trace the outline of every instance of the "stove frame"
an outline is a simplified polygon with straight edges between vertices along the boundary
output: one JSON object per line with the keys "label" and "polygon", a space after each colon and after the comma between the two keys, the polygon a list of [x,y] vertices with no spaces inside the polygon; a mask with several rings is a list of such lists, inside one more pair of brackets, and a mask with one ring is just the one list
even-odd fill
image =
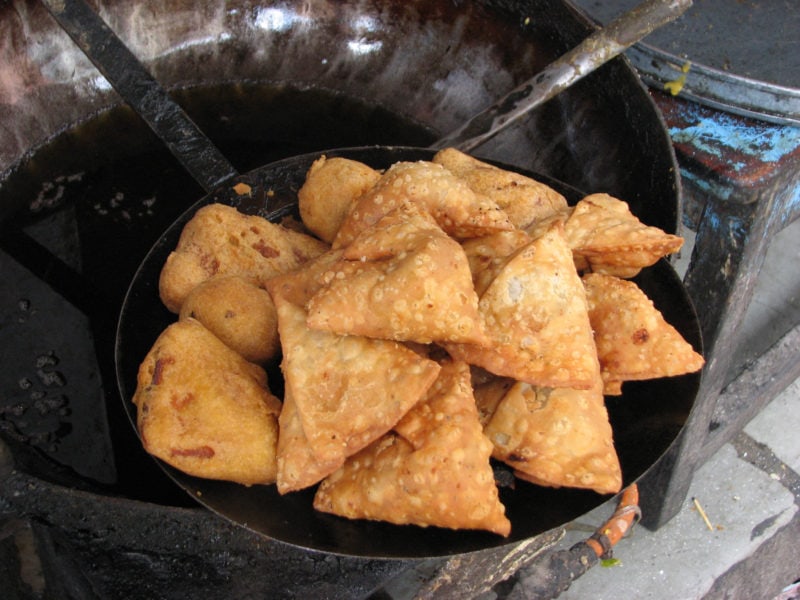
{"label": "stove frame", "polygon": [[[657,528],[673,517],[685,499],[688,485],[697,467],[741,429],[754,414],[800,374],[800,366],[793,356],[800,344],[800,328],[796,325],[751,365],[740,371],[727,350],[736,338],[771,237],[799,216],[800,144],[790,128],[726,115],[653,91],[672,134],[691,203],[685,207],[684,218],[698,233],[685,283],[701,318],[708,360],[698,400],[679,442],[661,464],[641,482],[658,501],[643,504],[646,526]],[[317,580],[302,586],[304,594],[313,598],[352,594],[380,598],[379,586],[408,569],[408,564],[313,555],[251,536],[221,520],[209,521],[192,509],[169,509],[173,523],[145,523],[142,534],[149,542],[161,538],[165,564],[171,565],[162,577],[184,575],[185,565],[171,559],[176,546],[185,545],[185,529],[214,528],[193,541],[204,548],[199,554],[211,559],[199,558],[188,579],[197,583],[200,592],[211,578],[230,581],[253,568],[281,571],[279,584],[288,586],[308,573],[308,562],[314,563]],[[108,528],[106,518],[93,522],[93,494],[45,482],[24,474],[24,465],[12,462],[0,443],[0,471],[4,484],[0,514],[35,515],[28,526],[54,550],[55,563],[40,565],[48,574],[69,572],[67,550],[82,553],[85,560],[103,561],[103,551],[112,548],[120,533]],[[559,537],[555,533],[514,551],[490,556],[458,558],[431,565],[414,565],[433,574],[419,597],[434,596],[448,577],[459,576],[458,592],[472,593],[497,583],[523,565],[533,563]],[[778,162],[750,154],[745,168],[733,173],[726,168],[732,156],[741,156],[742,149],[729,133],[740,126],[775,132],[790,144]],[[717,152],[702,154],[694,144],[681,141],[680,132],[698,121],[701,115],[719,126],[716,131]],[[188,167],[208,189],[232,173],[223,157],[212,157],[213,167]],[[92,598],[95,592],[90,581],[62,580],[56,593]],[[76,531],[103,531],[74,539],[59,539],[46,524],[72,523]],[[136,503],[120,501],[113,507],[121,523],[132,513],[146,521],[144,513],[138,514]],[[476,565],[503,562],[509,566],[488,580]],[[111,557],[132,565],[148,560],[133,549]],[[26,489],[42,492],[28,496],[41,500],[40,506],[22,506],[14,503]],[[243,595],[264,593],[253,581],[235,590]],[[123,591],[142,592],[141,581],[117,582]],[[11,555],[6,538],[0,538],[0,556]],[[264,557],[254,566],[249,558],[254,552]],[[361,571],[362,577],[349,579],[341,574]],[[731,266],[722,274],[717,266],[728,260]],[[160,581],[154,581],[150,591],[158,594]],[[52,481],[59,481],[59,473],[50,473]]]}
{"label": "stove frame", "polygon": [[677,514],[687,494],[694,471],[742,429],[748,421],[800,375],[797,349],[800,345],[800,324],[796,323],[755,360],[745,365],[735,363],[741,325],[754,293],[757,279],[773,237],[800,216],[800,127],[768,122],[722,112],[658,91],[651,92],[664,115],[678,156],[686,199],[683,219],[697,234],[684,282],[697,310],[703,333],[707,361],[696,404],[682,435],[651,484],[662,501],[644,508],[646,525],[658,528]]}

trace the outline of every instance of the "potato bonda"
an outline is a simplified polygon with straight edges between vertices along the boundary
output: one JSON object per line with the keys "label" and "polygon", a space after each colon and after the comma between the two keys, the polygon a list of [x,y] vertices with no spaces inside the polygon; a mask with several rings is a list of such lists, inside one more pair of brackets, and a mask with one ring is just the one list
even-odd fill
{"label": "potato bonda", "polygon": [[227,345],[248,361],[261,364],[276,356],[280,348],[278,336],[276,309],[269,293],[243,277],[235,276],[218,276],[207,280],[194,288],[183,303],[180,313],[180,319],[195,318]]}

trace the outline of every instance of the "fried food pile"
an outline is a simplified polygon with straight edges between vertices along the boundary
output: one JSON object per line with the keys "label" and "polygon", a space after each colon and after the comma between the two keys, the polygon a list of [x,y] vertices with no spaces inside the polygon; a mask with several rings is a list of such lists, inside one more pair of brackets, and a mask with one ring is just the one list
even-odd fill
{"label": "fried food pile", "polygon": [[[504,463],[520,480],[543,486],[582,488],[605,494],[619,492],[623,480],[603,395],[621,395],[623,382],[679,375],[701,369],[704,360],[663,317],[630,277],[681,247],[682,239],[641,223],[622,200],[595,193],[570,206],[557,191],[530,178],[485,163],[451,148],[426,161],[397,163],[382,172],[350,159],[319,157],[298,194],[299,213],[308,234],[215,203],[198,210],[163,267],[159,283],[161,299],[179,318],[159,336],[140,368],[135,396],[140,436],[147,451],[191,475],[241,483],[275,485],[281,495],[315,486],[314,508],[343,517],[458,529],[482,529],[507,537],[512,529],[495,482],[493,463]],[[283,398],[272,395],[264,365],[280,360]]]}

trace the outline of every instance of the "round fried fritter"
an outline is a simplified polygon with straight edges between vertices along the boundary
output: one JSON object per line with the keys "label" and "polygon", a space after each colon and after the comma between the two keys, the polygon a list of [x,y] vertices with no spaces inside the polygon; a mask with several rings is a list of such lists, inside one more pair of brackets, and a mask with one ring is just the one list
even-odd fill
{"label": "round fried fritter", "polygon": [[380,177],[380,173],[363,163],[339,157],[327,158],[323,156],[313,163],[307,175],[305,183],[298,192],[299,208],[301,218],[306,227],[324,241],[331,243],[357,198],[374,185]]}
{"label": "round fried fritter", "polygon": [[194,318],[198,320],[228,346],[250,362],[263,363],[276,356],[279,350],[276,309],[269,293],[246,279],[238,276],[218,276],[207,280],[195,287],[185,300],[179,313],[181,319]]}

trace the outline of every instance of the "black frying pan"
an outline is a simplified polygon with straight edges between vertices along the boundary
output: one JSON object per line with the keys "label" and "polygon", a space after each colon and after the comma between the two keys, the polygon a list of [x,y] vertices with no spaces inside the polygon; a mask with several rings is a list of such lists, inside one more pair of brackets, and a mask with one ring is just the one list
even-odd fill
{"label": "black frying pan", "polygon": [[[157,289],[158,274],[169,252],[174,248],[182,228],[200,205],[222,201],[248,213],[278,219],[295,210],[296,192],[316,154],[287,159],[239,176],[182,113],[101,22],[87,31],[86,23],[96,17],[81,0],[45,1],[46,5],[114,86],[148,122],[210,194],[175,222],[149,253],[135,275],[122,308],[117,334],[116,361],[120,390],[132,423],[136,421],[132,403],[137,367],[158,335],[175,318],[160,305]],[[515,489],[505,489],[500,493],[513,525],[512,536],[504,539],[487,533],[426,529],[360,521],[349,521],[313,511],[311,501],[313,490],[280,496],[272,486],[247,487],[194,478],[163,465],[172,478],[198,501],[230,520],[274,539],[311,549],[356,556],[417,558],[461,553],[526,539],[569,522],[606,500],[593,492],[548,489],[519,482]],[[544,71],[438,144],[470,149],[518,117],[623,50],[666,19],[676,16],[691,3],[684,0],[666,2],[650,1],[645,9],[656,9],[660,21],[644,10],[644,28],[610,28],[614,35],[592,37],[565,60]],[[696,391],[699,376],[694,375],[660,381],[626,384],[624,397],[608,401],[626,484],[635,480],[664,453],[684,423]],[[696,319],[679,279],[664,260],[640,276],[639,283],[665,315],[696,348],[700,343]],[[328,156],[344,155],[382,169],[399,160],[429,159],[434,153],[431,149],[379,147],[325,152]],[[544,176],[527,173],[557,188],[573,202],[582,194]],[[234,181],[245,181],[254,192],[246,201],[230,192]],[[581,55],[592,54],[595,62],[581,62]],[[280,380],[276,369],[271,381]]]}
{"label": "black frying pan", "polygon": [[[503,538],[487,533],[401,526],[363,521],[350,521],[314,511],[312,504],[314,488],[280,497],[274,486],[249,487],[195,478],[163,464],[169,475],[199,502],[231,521],[274,539],[311,549],[357,556],[417,558],[463,553],[522,540],[566,524],[607,500],[594,492],[569,489],[551,489],[520,482],[512,489],[501,489],[501,499],[513,524],[510,538]],[[238,178],[252,187],[251,196],[241,197],[227,184],[199,201],[171,226],[145,258],[134,277],[122,309],[117,332],[116,361],[121,394],[132,423],[136,424],[136,410],[131,400],[135,390],[137,369],[156,338],[176,317],[162,306],[158,293],[159,274],[168,254],[176,245],[183,226],[201,206],[214,202],[226,203],[247,214],[257,214],[276,221],[290,214],[297,216],[296,196],[308,168],[320,153],[315,153],[271,163]],[[626,485],[636,480],[661,457],[685,422],[699,383],[698,373],[679,377],[623,384],[623,396],[607,401]],[[700,335],[695,313],[678,276],[664,259],[635,278],[665,316],[695,348],[700,348]],[[383,169],[397,161],[431,159],[435,151],[403,147],[367,147],[325,152],[329,156],[344,156]],[[573,188],[539,174],[526,173],[554,187],[574,203],[584,195]],[[281,381],[276,364],[270,372],[271,382]]]}

